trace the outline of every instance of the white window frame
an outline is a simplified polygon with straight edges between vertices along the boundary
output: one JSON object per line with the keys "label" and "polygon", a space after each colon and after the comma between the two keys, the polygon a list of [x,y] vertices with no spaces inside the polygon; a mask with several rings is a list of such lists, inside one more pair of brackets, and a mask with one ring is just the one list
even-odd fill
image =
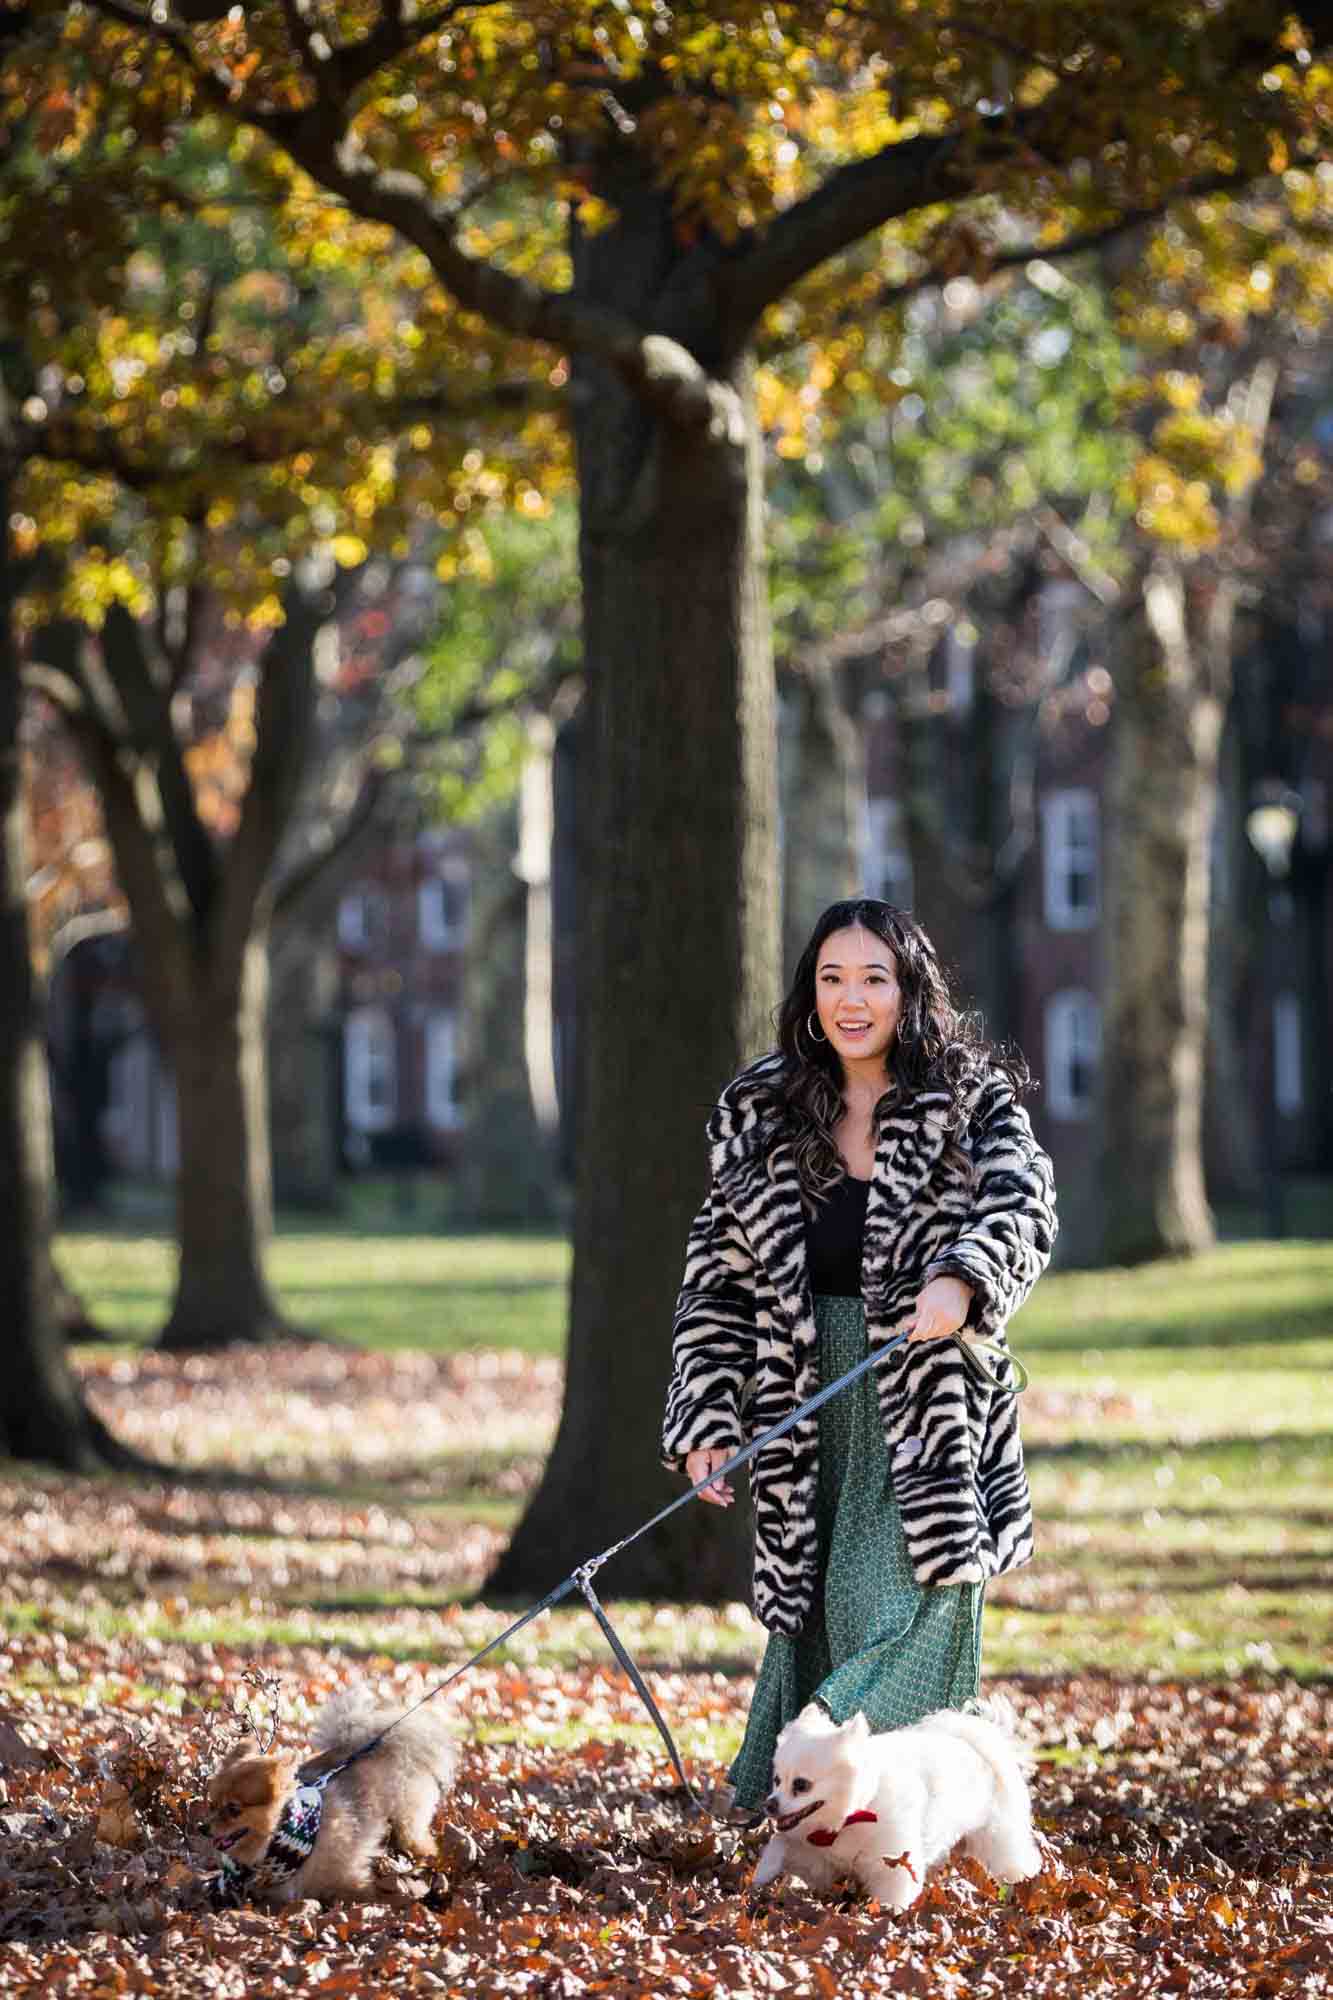
{"label": "white window frame", "polygon": [[[1082,989],[1066,989],[1051,995],[1046,1002],[1044,1016],[1045,1071],[1047,1107],[1052,1118],[1067,1122],[1086,1122],[1094,1113],[1101,1060],[1101,1008],[1095,995]],[[1077,1069],[1082,1064],[1089,1082],[1081,1092],[1077,1087]]]}
{"label": "white window frame", "polygon": [[[1044,912],[1047,928],[1064,932],[1092,929],[1100,918],[1100,851],[1099,800],[1092,788],[1068,788],[1047,793],[1042,800],[1043,839],[1042,844]],[[1089,885],[1088,901],[1076,900],[1070,893],[1074,880],[1086,880]]]}
{"label": "white window frame", "polygon": [[[456,866],[441,869],[419,883],[417,896],[418,935],[423,948],[431,952],[442,952],[459,948],[466,939],[469,902],[469,880],[466,870]],[[457,919],[451,923],[444,918],[440,891],[450,889],[460,898]]]}
{"label": "white window frame", "polygon": [[344,949],[355,952],[369,952],[384,940],[386,929],[387,905],[382,891],[369,887],[359,887],[343,896],[338,905],[337,930],[339,943]]}
{"label": "white window frame", "polygon": [[398,1081],[397,1043],[394,1020],[383,1007],[367,1006],[351,1010],[344,1023],[344,1117],[349,1128],[361,1133],[382,1132],[392,1127],[397,1117]]}
{"label": "white window frame", "polygon": [[902,835],[902,808],[897,798],[881,796],[866,798],[863,812],[862,863],[863,894],[906,910],[911,907],[914,888],[910,855]]}
{"label": "white window frame", "polygon": [[456,1010],[436,1009],[427,1014],[425,1022],[425,1095],[427,1121],[436,1130],[455,1130],[463,1123],[463,1113],[457,1096],[459,1022]]}

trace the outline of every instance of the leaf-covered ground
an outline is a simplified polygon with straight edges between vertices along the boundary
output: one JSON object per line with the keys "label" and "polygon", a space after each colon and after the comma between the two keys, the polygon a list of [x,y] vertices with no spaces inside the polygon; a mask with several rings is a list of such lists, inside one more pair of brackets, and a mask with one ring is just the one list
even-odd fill
{"label": "leaf-covered ground", "polygon": [[[511,1353],[381,1354],[297,1343],[275,1352],[210,1360],[88,1351],[90,1395],[121,1435],[196,1472],[189,1482],[78,1481],[0,1470],[10,1558],[0,1586],[0,1990],[7,1994],[890,1994],[1322,1994],[1333,1988],[1333,1689],[1304,1665],[1328,1595],[1327,1455],[1298,1427],[1272,1437],[1154,1435],[1154,1389],[1109,1376],[1034,1391],[1026,1414],[1044,1543],[1039,1563],[992,1591],[987,1655],[1040,1753],[1034,1795],[1049,1864],[1037,1881],[1004,1894],[969,1865],[945,1868],[905,1918],[850,1897],[823,1902],[792,1883],[754,1899],[747,1889],[760,1837],[696,1815],[672,1789],[659,1743],[586,1613],[551,1614],[443,1695],[464,1746],[461,1782],[439,1821],[439,1870],[390,1861],[373,1905],[215,1914],[205,1904],[201,1785],[244,1707],[302,1748],[313,1708],[349,1682],[412,1699],[503,1626],[505,1614],[468,1602],[539,1465],[559,1399],[555,1362]],[[716,1801],[743,1716],[760,1637],[743,1610],[636,1606],[618,1616],[704,1792]],[[1228,1671],[1181,1676],[1206,1643]],[[1113,1634],[1137,1663],[1114,1671]],[[1088,1441],[1119,1435],[1113,1460]]]}

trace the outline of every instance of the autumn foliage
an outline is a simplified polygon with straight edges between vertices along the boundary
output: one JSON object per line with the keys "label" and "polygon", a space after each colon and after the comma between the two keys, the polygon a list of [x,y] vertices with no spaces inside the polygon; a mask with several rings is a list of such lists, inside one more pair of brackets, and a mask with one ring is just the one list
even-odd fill
{"label": "autumn foliage", "polygon": [[[245,1726],[303,1750],[312,1711],[339,1687],[368,1683],[393,1700],[415,1700],[504,1625],[507,1612],[450,1601],[485,1572],[497,1531],[406,1508],[421,1476],[403,1457],[495,1441],[555,1415],[558,1369],[517,1355],[354,1354],[334,1346],[294,1346],[235,1359],[97,1355],[86,1365],[95,1406],[214,1473],[179,1484],[88,1484],[52,1476],[0,1485],[19,1551],[3,1594],[10,1621],[0,1648],[0,1981],[11,1995],[470,1994],[801,1994],[1032,1994],[1298,1996],[1327,1990],[1333,1701],[1327,1689],[1256,1671],[1225,1684],[1033,1670],[1002,1680],[1039,1755],[1033,1795],[1046,1866],[1037,1879],[1005,1892],[968,1862],[944,1867],[905,1917],[848,1894],[820,1900],[793,1882],[758,1898],[748,1888],[763,1835],[691,1811],[641,1710],[586,1615],[553,1616],[442,1694],[464,1745],[460,1784],[437,1818],[438,1866],[426,1870],[388,1856],[372,1904],[214,1912],[202,1790],[208,1772]],[[619,1617],[682,1744],[693,1781],[714,1805],[749,1692],[754,1639],[737,1640],[735,1612],[651,1608]],[[283,1593],[300,1601],[266,1637],[207,1625],[210,1606],[259,1618]],[[357,1642],[357,1607],[387,1593],[393,1650]],[[373,1473],[402,1488],[369,1502],[354,1493]],[[1069,1410],[1039,1401],[1041,1422],[1069,1422]],[[276,1448],[266,1473],[254,1448],[261,1437]],[[338,1476],[311,1490],[315,1462]]]}

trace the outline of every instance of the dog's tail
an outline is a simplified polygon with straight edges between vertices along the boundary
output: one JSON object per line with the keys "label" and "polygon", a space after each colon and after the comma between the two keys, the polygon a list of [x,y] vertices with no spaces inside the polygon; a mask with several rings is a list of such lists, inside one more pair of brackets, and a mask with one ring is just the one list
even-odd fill
{"label": "dog's tail", "polygon": [[459,1756],[456,1741],[443,1711],[429,1703],[408,1712],[382,1704],[366,1689],[353,1689],[334,1697],[316,1716],[311,1734],[317,1749],[327,1754],[346,1755],[388,1732],[369,1755],[398,1764],[402,1768],[430,1774],[446,1790],[453,1784]]}
{"label": "dog's tail", "polygon": [[920,1726],[941,1730],[964,1740],[988,1766],[995,1781],[997,1797],[1003,1808],[1024,1823],[1030,1822],[1031,1806],[1026,1779],[1035,1762],[1033,1751],[1016,1733],[1017,1717],[1011,1705],[1001,1697],[989,1697],[967,1710],[941,1710],[926,1717]]}

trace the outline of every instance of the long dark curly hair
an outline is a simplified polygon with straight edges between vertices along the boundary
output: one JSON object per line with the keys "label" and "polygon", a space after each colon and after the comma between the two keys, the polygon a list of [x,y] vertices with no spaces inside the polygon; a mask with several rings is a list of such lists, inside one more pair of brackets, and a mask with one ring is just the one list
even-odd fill
{"label": "long dark curly hair", "polygon": [[847,1174],[833,1135],[844,1109],[842,1064],[829,1043],[812,1038],[808,1025],[816,1005],[816,973],[821,948],[831,933],[860,925],[883,941],[893,955],[901,998],[900,1023],[888,1060],[889,1086],[874,1110],[876,1130],[890,1110],[910,1110],[912,1099],[922,1091],[946,1090],[957,1105],[959,1125],[966,1088],[988,1072],[1001,1071],[1019,1093],[1031,1084],[1027,1065],[1017,1050],[986,1042],[975,1019],[956,1009],[933,945],[922,927],[909,914],[875,898],[836,901],[821,914],[796,967],[791,987],[775,1015],[782,1065],[770,1083],[781,1129],[792,1141],[802,1194],[808,1208],[818,1205]]}

